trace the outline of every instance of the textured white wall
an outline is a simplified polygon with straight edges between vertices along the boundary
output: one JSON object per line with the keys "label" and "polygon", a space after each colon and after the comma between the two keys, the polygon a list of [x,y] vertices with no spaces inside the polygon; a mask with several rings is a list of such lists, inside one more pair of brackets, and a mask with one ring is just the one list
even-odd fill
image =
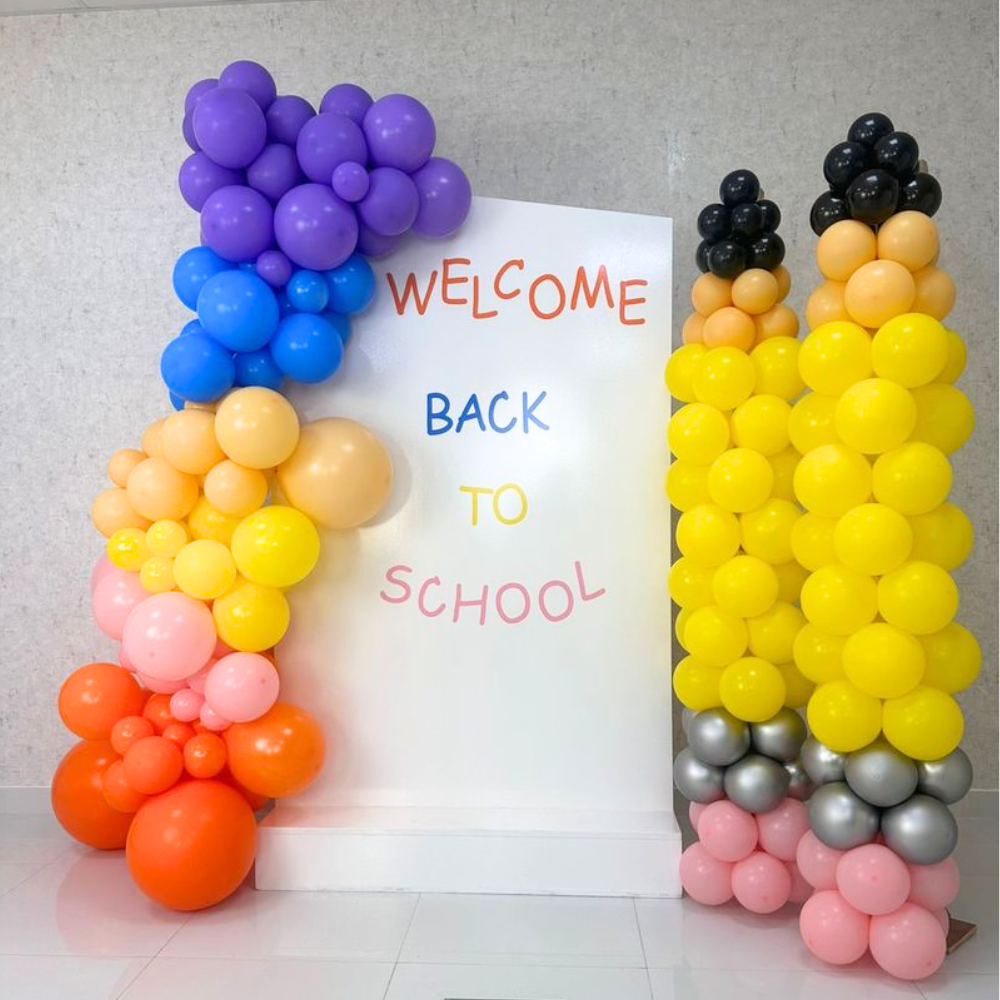
{"label": "textured white wall", "polygon": [[959,572],[964,620],[982,639],[986,666],[976,690],[963,699],[978,788],[997,786],[997,395],[996,4],[991,0],[946,4],[924,0],[803,0],[757,4],[650,0],[577,2],[340,2],[220,6],[0,19],[0,785],[44,784],[69,739],[54,710],[57,685],[74,666],[111,652],[88,617],[87,576],[101,544],[87,517],[90,499],[104,484],[103,464],[114,448],[137,445],[141,428],[167,411],[156,359],[184,316],[169,287],[172,262],[197,237],[196,219],[177,195],[174,175],[186,151],[179,133],[185,87],[238,57],[258,58],[275,72],[281,90],[317,99],[334,82],[353,79],[378,94],[398,89],[420,95],[438,117],[441,150],[465,165],[479,194],[673,216],[677,220],[675,320],[678,330],[694,269],[694,218],[724,172],[736,165],[753,167],[782,208],[797,309],[817,279],[806,212],[822,185],[821,159],[857,113],[882,109],[915,135],[944,190],[941,263],[956,277],[960,297],[951,322],[969,340],[970,367],[962,383],[979,410],[978,434],[956,460],[956,499],[977,522],[977,552]]}

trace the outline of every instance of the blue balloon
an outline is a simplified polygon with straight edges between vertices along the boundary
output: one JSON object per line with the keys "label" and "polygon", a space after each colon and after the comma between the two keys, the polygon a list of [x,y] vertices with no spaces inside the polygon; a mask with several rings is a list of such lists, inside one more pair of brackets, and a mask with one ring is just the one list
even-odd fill
{"label": "blue balloon", "polygon": [[185,405],[185,400],[173,392],[169,392],[169,399],[175,410],[179,411],[184,409]]}
{"label": "blue balloon", "polygon": [[232,351],[253,351],[264,347],[275,333],[279,319],[279,308],[273,292],[264,281],[255,275],[236,269],[216,274],[206,281],[198,298],[198,318],[208,334]]}
{"label": "blue balloon", "polygon": [[201,324],[197,319],[195,319],[188,322],[181,330],[178,336],[186,336],[193,333],[205,333],[204,329]]}
{"label": "blue balloon", "polygon": [[360,311],[367,307],[374,297],[375,291],[375,275],[367,260],[359,253],[355,252],[343,263],[337,267],[324,273],[330,291],[329,308],[337,313],[350,314]]}
{"label": "blue balloon", "polygon": [[276,364],[269,348],[265,347],[256,351],[239,353],[235,355],[235,384],[240,387],[253,386],[260,386],[279,391],[285,375]]}
{"label": "blue balloon", "polygon": [[342,344],[346,347],[351,335],[351,326],[350,321],[347,317],[333,311],[327,310],[322,313],[322,318],[326,319],[334,328],[340,337]]}
{"label": "blue balloon", "polygon": [[162,377],[170,392],[187,401],[196,402],[212,402],[233,386],[235,375],[235,368],[231,353],[214,339],[203,333],[193,333],[186,336],[179,336],[167,344],[161,356],[160,367]]}
{"label": "blue balloon", "polygon": [[315,313],[320,313],[326,308],[330,295],[330,291],[323,275],[311,270],[299,270],[294,273],[287,284],[285,289],[288,300],[295,309],[302,312]]}
{"label": "blue balloon", "polygon": [[270,351],[279,369],[292,378],[304,383],[319,383],[330,377],[340,365],[343,355],[343,344],[333,324],[323,317],[312,313],[297,313],[282,320],[270,345]]}
{"label": "blue balloon", "polygon": [[173,271],[173,287],[179,299],[190,309],[195,310],[199,294],[206,281],[213,276],[229,269],[233,266],[205,245],[188,249],[178,258]]}
{"label": "blue balloon", "polygon": [[256,269],[254,261],[243,261],[238,266],[239,269],[247,273],[256,274]]}
{"label": "blue balloon", "polygon": [[276,293],[276,298],[278,303],[280,319],[284,319],[286,316],[294,314],[297,311],[288,298],[283,290]]}

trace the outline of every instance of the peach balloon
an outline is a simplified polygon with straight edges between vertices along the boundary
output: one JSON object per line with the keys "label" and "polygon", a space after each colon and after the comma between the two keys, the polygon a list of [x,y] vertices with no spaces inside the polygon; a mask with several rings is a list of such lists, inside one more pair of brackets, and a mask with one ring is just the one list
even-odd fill
{"label": "peach balloon", "polygon": [[205,479],[204,488],[205,497],[210,504],[222,514],[240,517],[248,516],[263,504],[268,492],[268,482],[266,477],[261,471],[243,466],[227,459],[220,462],[209,471]]}
{"label": "peach balloon", "polygon": [[781,301],[785,299],[789,293],[791,288],[791,275],[787,268],[782,264],[775,268],[771,272],[774,276],[778,284],[779,291],[778,300]]}
{"label": "peach balloon", "polygon": [[778,280],[771,272],[761,268],[750,268],[738,276],[734,281],[732,287],[732,299],[735,306],[747,313],[754,315],[765,312],[771,308],[779,301],[780,293]]}
{"label": "peach balloon", "polygon": [[176,470],[164,457],[151,457],[138,464],[130,474],[126,489],[128,501],[135,511],[151,520],[170,519],[175,520],[185,517],[195,505],[199,495],[199,487],[196,477]]}
{"label": "peach balloon", "polygon": [[291,455],[299,438],[299,421],[294,408],[281,394],[267,388],[254,386],[238,389],[227,396],[219,406],[215,416],[215,431],[221,448],[232,461],[254,469],[267,469],[278,465]]}
{"label": "peach balloon", "polygon": [[161,436],[164,419],[161,418],[149,425],[143,435],[141,444],[143,452],[150,457],[157,457],[162,456],[162,441]]}
{"label": "peach balloon", "polygon": [[806,305],[806,314],[807,326],[811,330],[830,322],[849,320],[849,316],[845,305],[845,293],[846,283],[826,280],[814,289],[809,298]]}
{"label": "peach balloon", "polygon": [[842,220],[829,227],[819,238],[816,249],[817,264],[824,277],[834,281],[845,282],[861,267],[876,259],[877,245],[875,233],[868,225],[854,220]]}
{"label": "peach balloon", "polygon": [[863,327],[877,328],[895,316],[912,310],[916,293],[914,277],[903,265],[891,260],[874,260],[860,268],[848,279],[845,291],[845,305],[852,320]]}
{"label": "peach balloon", "polygon": [[92,521],[100,533],[108,538],[123,528],[139,528],[144,530],[149,527],[150,521],[136,512],[129,503],[125,488],[115,487],[102,491],[93,501],[91,512]]}
{"label": "peach balloon", "polygon": [[931,264],[936,258],[939,247],[938,227],[929,216],[917,211],[903,211],[891,217],[880,226],[877,238],[878,258],[897,261],[913,273]]}
{"label": "peach balloon", "polygon": [[912,305],[912,311],[927,314],[942,321],[950,312],[954,306],[956,298],[955,283],[949,274],[941,268],[931,265],[916,272],[913,276],[916,286],[915,295]]}
{"label": "peach balloon", "polygon": [[682,330],[682,340],[683,344],[703,343],[703,336],[705,317],[697,311],[688,316],[684,323]]}
{"label": "peach balloon", "polygon": [[699,313],[706,317],[716,311],[732,304],[732,280],[720,278],[710,273],[704,273],[693,284],[691,292],[691,300],[693,308]]}
{"label": "peach balloon", "polygon": [[113,454],[109,460],[107,468],[108,476],[115,485],[122,487],[126,486],[127,479],[132,469],[147,457],[145,453],[137,449],[120,449]]}
{"label": "peach balloon", "polygon": [[754,317],[756,343],[775,337],[796,337],[799,331],[799,319],[793,310],[781,302],[767,311]]}
{"label": "peach balloon", "polygon": [[711,348],[730,346],[747,352],[753,345],[756,332],[753,318],[738,308],[731,306],[726,306],[717,310],[705,319],[703,334],[705,346]]}
{"label": "peach balloon", "polygon": [[179,472],[197,475],[205,474],[214,466],[226,458],[216,438],[214,413],[202,410],[181,410],[166,418],[161,431],[161,442],[163,449],[163,457]]}

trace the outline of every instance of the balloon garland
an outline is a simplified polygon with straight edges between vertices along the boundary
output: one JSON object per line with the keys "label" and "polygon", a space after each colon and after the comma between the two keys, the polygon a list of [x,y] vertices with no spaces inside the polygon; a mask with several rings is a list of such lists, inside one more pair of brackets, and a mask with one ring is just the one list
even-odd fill
{"label": "balloon garland", "polygon": [[235,891],[249,872],[256,851],[256,811],[271,798],[297,794],[317,776],[326,757],[322,729],[306,710],[280,701],[280,664],[275,649],[291,622],[285,591],[309,575],[319,558],[321,541],[315,523],[334,530],[361,526],[378,512],[392,488],[392,464],[374,433],[346,418],[326,418],[301,426],[294,408],[280,392],[287,380],[318,384],[337,372],[350,338],[349,316],[366,308],[376,289],[367,257],[390,253],[409,230],[433,238],[455,232],[469,212],[472,191],[462,170],[449,160],[432,156],[436,133],[429,111],[415,98],[397,94],[375,100],[354,84],[339,84],[325,93],[318,114],[301,96],[279,96],[266,68],[241,60],[191,87],[186,98],[182,133],[193,151],[179,170],[180,194],[200,216],[202,244],[180,255],[172,281],[179,299],[197,314],[163,350],[160,370],[176,412],[145,429],[140,447],[117,450],[107,465],[112,486],[95,498],[91,518],[108,543],[91,576],[92,609],[100,631],[120,643],[119,664],[96,662],[75,670],[61,687],[57,706],[64,725],[82,739],[62,759],[52,779],[52,808],[64,828],[80,842],[102,850],[125,847],[129,870],[141,889],[163,905],[183,911],[212,906]]}

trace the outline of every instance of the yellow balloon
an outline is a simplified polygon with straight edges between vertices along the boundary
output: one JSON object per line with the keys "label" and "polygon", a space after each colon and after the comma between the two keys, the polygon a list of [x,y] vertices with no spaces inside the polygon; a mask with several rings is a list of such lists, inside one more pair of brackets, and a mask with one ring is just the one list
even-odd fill
{"label": "yellow balloon", "polygon": [[228,546],[236,529],[242,519],[224,514],[214,508],[205,497],[200,497],[186,520],[191,534],[196,539],[207,539],[219,542]]}
{"label": "yellow balloon", "polygon": [[801,595],[801,606],[806,618],[820,629],[830,634],[847,636],[873,621],[880,608],[876,583],[872,578],[858,573],[840,564],[821,567],[809,577],[803,587]]}
{"label": "yellow balloon", "polygon": [[755,656],[776,664],[787,663],[793,659],[794,641],[799,632],[806,624],[804,616],[798,608],[784,601],[776,601],[766,612],[747,621],[749,651]]}
{"label": "yellow balloon", "polygon": [[963,734],[964,722],[961,710],[957,703],[948,693],[932,687],[921,686],[900,697],[888,700],[884,703],[882,723],[886,739],[900,752],[917,760],[937,760],[948,755],[959,745]]}
{"label": "yellow balloon", "polygon": [[791,443],[800,455],[806,454],[821,446],[839,443],[835,427],[835,414],[838,398],[810,392],[805,395],[794,404],[789,415],[788,431]]}
{"label": "yellow balloon", "polygon": [[176,469],[185,473],[203,475],[225,458],[217,440],[215,430],[215,413],[193,409],[175,412],[164,420],[161,430],[161,442],[164,458]]}
{"label": "yellow balloon", "polygon": [[925,657],[923,648],[917,639],[885,622],[875,622],[860,629],[847,638],[843,652],[843,666],[848,680],[861,691],[881,699],[900,697],[920,684],[924,673]]}
{"label": "yellow balloon", "polygon": [[773,483],[773,470],[765,457],[757,452],[747,448],[732,448],[722,453],[711,466],[708,477],[708,490],[714,502],[725,509],[739,513],[759,507],[770,495]]}
{"label": "yellow balloon", "polygon": [[150,552],[155,556],[172,558],[182,549],[189,539],[187,530],[181,522],[173,520],[165,519],[154,522],[146,531],[146,541]]}
{"label": "yellow balloon", "polygon": [[236,567],[230,550],[222,543],[206,539],[199,539],[186,544],[174,558],[173,575],[179,589],[189,596],[199,600],[213,600],[226,592],[236,580]]}
{"label": "yellow balloon", "polygon": [[703,505],[686,512],[678,519],[676,530],[676,540],[678,548],[684,556],[703,566],[716,567],[734,555],[740,546],[741,535],[739,523],[732,513],[714,505]]}
{"label": "yellow balloon", "polygon": [[723,609],[743,618],[752,618],[765,613],[777,601],[778,589],[778,579],[771,566],[761,560],[749,555],[738,555],[723,563],[715,570],[711,587],[714,602]]}
{"label": "yellow balloon", "polygon": [[238,578],[236,584],[226,593],[214,601],[212,610],[218,633],[223,642],[235,650],[247,652],[258,652],[273,647],[285,635],[290,619],[289,606],[283,593],[278,589],[259,585]]}
{"label": "yellow balloon", "polygon": [[948,571],[955,569],[967,559],[972,549],[974,538],[974,530],[971,522],[961,509],[947,502],[927,513],[909,518],[913,540],[911,555],[913,559],[932,562]]}
{"label": "yellow balloon", "polygon": [[268,491],[268,479],[260,470],[248,468],[226,459],[213,467],[206,476],[204,484],[204,495],[214,508],[223,514],[239,517],[245,517],[257,510],[265,501]]}
{"label": "yellow balloon", "polygon": [[789,337],[773,337],[762,341],[753,348],[750,354],[755,373],[754,392],[760,394],[774,395],[787,401],[794,399],[804,391],[805,385],[798,371],[798,357],[801,345],[797,339]]}
{"label": "yellow balloon", "polygon": [[772,498],[753,510],[742,513],[740,519],[742,546],[746,553],[772,565],[786,563],[794,558],[791,540],[792,532],[802,513],[794,504],[787,500]]}
{"label": "yellow balloon", "polygon": [[942,371],[937,377],[938,382],[953,384],[962,374],[966,367],[967,353],[965,344],[961,337],[953,330],[946,328],[946,332],[948,340],[948,359]]}
{"label": "yellow balloon", "polygon": [[866,458],[858,452],[843,445],[824,445],[804,455],[794,475],[794,490],[799,501],[809,512],[832,518],[840,517],[850,509],[867,501],[872,491],[872,469]]}
{"label": "yellow balloon", "polygon": [[774,566],[775,572],[779,581],[779,600],[790,603],[794,603],[799,601],[802,586],[809,575],[808,571],[797,562],[793,560],[792,561]]}
{"label": "yellow balloon", "polygon": [[107,555],[112,564],[121,569],[137,572],[151,554],[146,542],[146,534],[141,528],[127,527],[118,530],[109,538],[106,547]]}
{"label": "yellow balloon", "polygon": [[940,631],[918,637],[925,654],[924,684],[951,693],[966,689],[976,680],[982,664],[982,651],[974,635],[962,625],[952,622]]}
{"label": "yellow balloon", "polygon": [[665,489],[672,506],[684,513],[699,505],[712,504],[707,485],[709,466],[695,465],[675,459],[669,466],[666,474]]}
{"label": "yellow balloon", "polygon": [[947,458],[939,449],[923,442],[909,442],[878,457],[872,470],[872,491],[877,501],[893,508],[903,514],[910,516],[927,513],[943,504],[950,490],[952,483],[952,470]]}
{"label": "yellow balloon", "polygon": [[773,473],[772,498],[791,502],[795,502],[794,485],[794,474],[801,456],[794,447],[790,447],[775,455],[768,458]]}
{"label": "yellow balloon", "polygon": [[816,687],[815,683],[804,676],[796,667],[794,663],[787,663],[778,667],[785,685],[786,691],[784,705],[795,710],[806,707]]}
{"label": "yellow balloon", "polygon": [[745,622],[739,617],[719,607],[713,605],[690,611],[684,627],[684,647],[693,657],[710,666],[724,667],[743,655],[747,647],[748,637]]}
{"label": "yellow balloon", "polygon": [[153,555],[146,559],[139,572],[139,579],[144,589],[151,593],[163,593],[174,589],[175,585],[172,568],[173,559],[169,557]]}
{"label": "yellow balloon", "polygon": [[695,562],[687,557],[682,556],[671,567],[668,579],[669,595],[680,608],[695,609],[713,603],[712,586],[713,569]]}
{"label": "yellow balloon", "polygon": [[851,509],[838,520],[833,535],[833,544],[836,560],[859,573],[872,576],[880,576],[900,566],[910,555],[913,544],[913,532],[907,519],[893,508],[877,503],[866,503]]}
{"label": "yellow balloon", "polygon": [[673,676],[673,689],[678,699],[685,707],[694,711],[701,711],[720,706],[719,684],[723,669],[718,667],[712,667],[700,662],[691,656],[686,656],[676,667]]}
{"label": "yellow balloon", "polygon": [[793,644],[793,659],[800,672],[807,678],[817,684],[825,684],[832,681],[846,679],[843,663],[843,651],[847,638],[824,632],[810,623],[806,623],[796,635]]}
{"label": "yellow balloon", "polygon": [[912,394],[905,388],[892,381],[882,378],[870,378],[854,384],[841,395],[835,407],[834,425],[838,437],[845,445],[865,454],[880,454],[899,446],[909,437],[917,422],[917,405]]}
{"label": "yellow balloon", "polygon": [[877,591],[878,612],[884,620],[914,635],[925,635],[939,631],[951,622],[958,611],[959,593],[955,582],[943,568],[927,561],[912,560],[879,579]]}
{"label": "yellow balloon", "polygon": [[685,643],[684,634],[688,620],[693,613],[693,609],[682,609],[678,610],[674,626],[674,631],[678,644],[686,651],[688,651]]}
{"label": "yellow balloon", "polygon": [[882,727],[882,704],[878,699],[859,690],[846,680],[836,680],[818,686],[808,704],[807,719],[810,732],[817,740],[838,753],[848,753],[862,748],[877,738]]}
{"label": "yellow balloon", "polygon": [[698,402],[712,406],[720,410],[731,410],[749,397],[754,388],[755,372],[753,363],[745,352],[735,347],[723,346],[706,351],[694,369],[692,379],[694,393]]}
{"label": "yellow balloon", "polygon": [[958,450],[970,439],[975,427],[975,415],[973,407],[967,396],[954,386],[943,383],[933,383],[913,390],[912,394],[916,405],[916,420],[911,436],[911,440],[929,443],[948,455]]}
{"label": "yellow balloon", "polygon": [[263,508],[243,520],[232,537],[232,553],[240,573],[252,582],[272,587],[282,588],[291,586],[303,579],[312,571],[319,557],[320,543],[318,532],[310,520],[298,510],[285,506],[275,505]]}
{"label": "yellow balloon", "polygon": [[830,396],[838,396],[851,385],[870,376],[872,372],[871,349],[871,339],[865,329],[857,324],[845,321],[837,321],[825,324],[812,331],[803,342],[799,354],[799,372],[806,385],[818,393]]}
{"label": "yellow balloon", "polygon": [[295,449],[299,439],[299,421],[294,409],[284,396],[268,388],[253,386],[238,389],[232,392],[219,404],[215,417],[215,431],[218,442],[226,456],[236,463],[250,468],[265,469],[274,467],[285,461]]}
{"label": "yellow balloon", "polygon": [[838,520],[807,512],[798,519],[794,525],[790,537],[790,543],[794,557],[803,567],[812,572],[837,562],[834,538]]}
{"label": "yellow balloon", "polygon": [[705,345],[698,343],[692,343],[683,346],[673,351],[666,365],[664,376],[666,387],[673,397],[685,403],[692,403],[698,399],[694,391],[693,378],[701,360],[706,353]]}
{"label": "yellow balloon", "polygon": [[943,370],[948,360],[949,353],[947,332],[939,321],[930,316],[914,312],[895,316],[879,328],[871,342],[873,368],[878,375],[908,388],[923,386],[933,381]]}
{"label": "yellow balloon", "polygon": [[748,448],[767,456],[776,455],[788,447],[790,443],[788,425],[791,408],[785,400],[773,395],[760,394],[752,396],[736,408],[731,417],[732,438],[738,447]]}
{"label": "yellow balloon", "polygon": [[727,666],[721,676],[719,687],[723,706],[734,716],[747,722],[762,722],[772,717],[784,704],[786,689],[781,673],[773,664],[757,657],[743,657]]}

